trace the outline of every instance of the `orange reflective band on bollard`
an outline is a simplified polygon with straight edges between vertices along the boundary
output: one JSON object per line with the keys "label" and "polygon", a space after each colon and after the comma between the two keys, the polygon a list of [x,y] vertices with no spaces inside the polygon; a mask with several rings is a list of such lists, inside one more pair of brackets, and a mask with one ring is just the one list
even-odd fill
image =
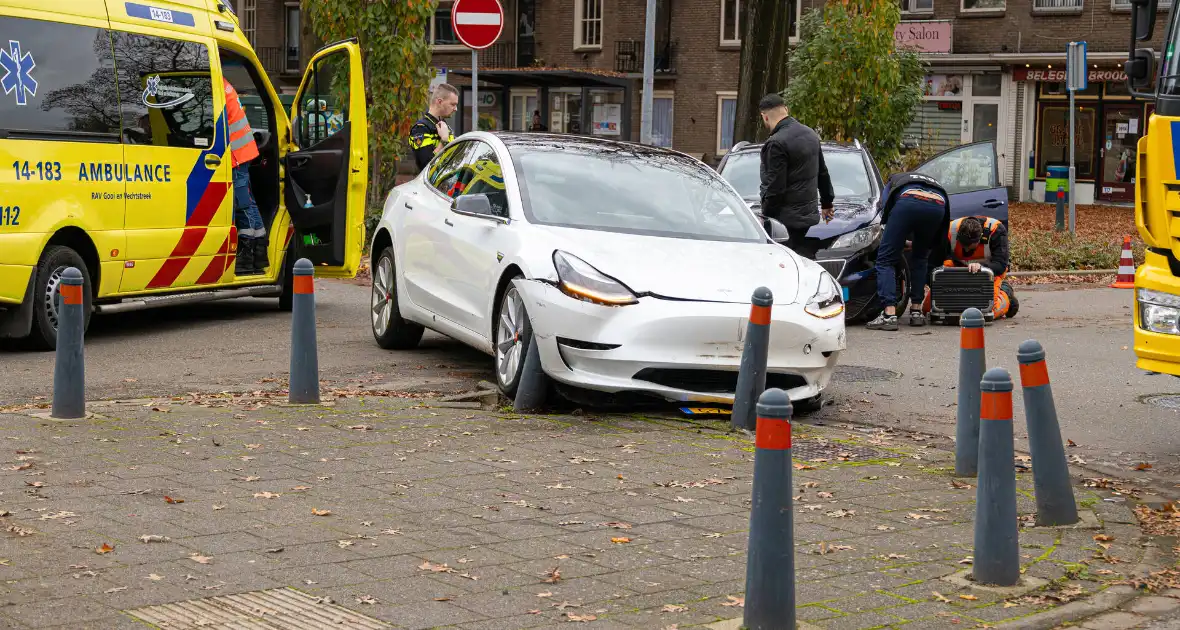
{"label": "orange reflective band on bollard", "polygon": [[1011,392],[983,392],[981,403],[981,420],[992,420],[1011,421],[1013,418],[1013,406]]}
{"label": "orange reflective band on bollard", "polygon": [[753,305],[751,309],[750,322],[757,325],[769,325],[771,320],[771,306],[765,306]]}
{"label": "orange reflective band on bollard", "polygon": [[961,329],[961,349],[984,349],[984,332],[983,328],[971,328],[965,327]]}
{"label": "orange reflective band on bollard", "polygon": [[74,285],[60,284],[60,291],[64,304],[77,305],[82,305],[83,303],[82,285]]}
{"label": "orange reflective band on bollard", "polygon": [[757,449],[784,450],[791,448],[791,426],[790,421],[781,419],[771,419],[758,417],[756,423],[755,445]]}
{"label": "orange reflective band on bollard", "polygon": [[307,276],[297,276],[299,275],[293,277],[293,292],[296,294],[314,294],[314,277],[309,275]]}
{"label": "orange reflective band on bollard", "polygon": [[1035,387],[1049,384],[1049,378],[1047,370],[1047,363],[1043,360],[1033,363],[1020,365],[1020,371],[1021,383],[1023,387]]}

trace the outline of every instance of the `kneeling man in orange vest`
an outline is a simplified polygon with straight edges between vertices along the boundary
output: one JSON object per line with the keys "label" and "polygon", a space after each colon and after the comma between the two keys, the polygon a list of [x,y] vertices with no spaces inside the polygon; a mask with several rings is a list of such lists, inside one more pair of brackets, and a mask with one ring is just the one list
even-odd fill
{"label": "kneeling man in orange vest", "polygon": [[992,271],[994,279],[993,313],[996,320],[1004,317],[1008,312],[1011,305],[1011,297],[1002,287],[1008,271],[1010,258],[1009,242],[1006,228],[999,220],[987,217],[964,217],[951,222],[948,234],[949,241],[948,258],[943,265],[947,267],[966,267],[972,273],[977,273],[985,266]]}

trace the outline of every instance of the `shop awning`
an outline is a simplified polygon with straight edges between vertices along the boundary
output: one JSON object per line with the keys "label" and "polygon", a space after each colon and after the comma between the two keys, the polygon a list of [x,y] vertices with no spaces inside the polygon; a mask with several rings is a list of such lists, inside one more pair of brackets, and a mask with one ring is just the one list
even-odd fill
{"label": "shop awning", "polygon": [[[506,87],[607,87],[611,88],[630,87],[633,81],[624,74],[601,70],[557,68],[541,68],[487,69],[479,68],[479,81],[497,84]],[[449,73],[465,77],[471,77],[472,73],[471,69],[450,69]]]}

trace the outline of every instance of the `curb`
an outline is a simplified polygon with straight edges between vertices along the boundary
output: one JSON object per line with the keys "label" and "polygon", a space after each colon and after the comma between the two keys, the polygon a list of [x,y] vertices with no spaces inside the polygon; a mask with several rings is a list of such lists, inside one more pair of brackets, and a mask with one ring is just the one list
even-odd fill
{"label": "curb", "polygon": [[1118,269],[1103,269],[1101,270],[1041,270],[1019,271],[1010,271],[1007,275],[1011,277],[1032,277],[1053,275],[1066,276],[1108,275],[1117,275]]}

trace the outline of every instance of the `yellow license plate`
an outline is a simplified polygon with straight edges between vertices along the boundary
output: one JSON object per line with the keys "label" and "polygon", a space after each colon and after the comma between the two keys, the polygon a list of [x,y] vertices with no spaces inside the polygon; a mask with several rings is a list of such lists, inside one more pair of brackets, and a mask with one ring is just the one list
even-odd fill
{"label": "yellow license plate", "polygon": [[720,415],[731,415],[731,410],[722,408],[692,408],[686,407],[681,409],[681,411],[690,415],[707,415],[711,414]]}

